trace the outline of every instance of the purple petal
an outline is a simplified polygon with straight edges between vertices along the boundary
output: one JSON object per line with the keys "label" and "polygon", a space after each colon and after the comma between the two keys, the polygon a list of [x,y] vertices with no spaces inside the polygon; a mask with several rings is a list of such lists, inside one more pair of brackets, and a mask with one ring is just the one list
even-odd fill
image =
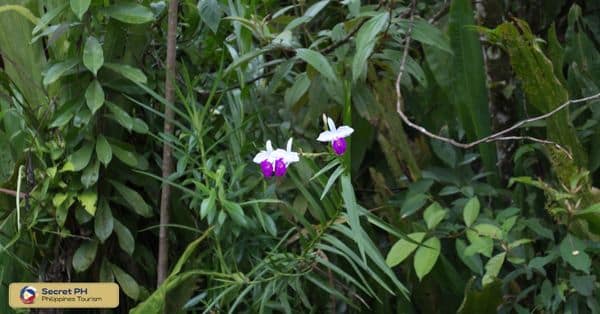
{"label": "purple petal", "polygon": [[283,159],[278,159],[275,164],[275,176],[279,176],[277,177],[283,176],[285,175],[287,168],[287,167],[284,162]]}
{"label": "purple petal", "polygon": [[343,138],[337,138],[339,139],[335,139],[332,143],[332,145],[334,152],[338,155],[343,155],[345,152],[347,148],[347,143],[345,139]]}
{"label": "purple petal", "polygon": [[267,178],[273,176],[273,167],[272,163],[267,160],[265,160],[260,163],[261,170],[264,176],[265,177]]}

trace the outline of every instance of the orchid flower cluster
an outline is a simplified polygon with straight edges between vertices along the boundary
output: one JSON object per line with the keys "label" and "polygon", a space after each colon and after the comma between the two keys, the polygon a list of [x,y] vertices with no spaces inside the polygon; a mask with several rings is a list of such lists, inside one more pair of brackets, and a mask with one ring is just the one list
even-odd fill
{"label": "orchid flower cluster", "polygon": [[[287,146],[285,150],[280,148],[274,149],[270,140],[266,141],[266,150],[262,150],[254,157],[253,162],[259,164],[262,172],[265,178],[269,178],[273,176],[279,177],[284,176],[290,164],[299,161],[299,153],[292,151],[292,145],[293,139],[291,138],[287,141]],[[347,149],[347,143],[345,138],[351,135],[354,131],[351,127],[343,125],[337,128],[334,122],[331,118],[324,116],[329,129],[323,132],[318,136],[317,141],[324,142],[331,142],[332,148],[335,154],[339,156],[343,155]]]}

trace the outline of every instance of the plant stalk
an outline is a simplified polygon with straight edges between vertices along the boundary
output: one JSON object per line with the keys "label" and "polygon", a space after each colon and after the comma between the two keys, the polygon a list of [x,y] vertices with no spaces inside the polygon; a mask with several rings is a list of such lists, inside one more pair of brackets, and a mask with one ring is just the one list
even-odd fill
{"label": "plant stalk", "polygon": [[[174,103],[174,87],[175,77],[176,55],[177,20],[178,16],[178,0],[173,0],[169,1],[168,16],[167,46],[166,63],[165,98],[168,104],[164,110],[165,119],[164,124],[164,133],[168,135],[173,134],[173,126],[174,112],[171,107]],[[171,192],[169,184],[163,183],[161,192],[160,213],[160,222],[157,269],[157,287],[166,279],[168,268],[168,249],[169,245],[168,241],[167,226],[169,223],[169,207]],[[173,167],[172,154],[172,148],[167,143],[163,144],[162,169],[162,176],[165,180],[171,175]]]}

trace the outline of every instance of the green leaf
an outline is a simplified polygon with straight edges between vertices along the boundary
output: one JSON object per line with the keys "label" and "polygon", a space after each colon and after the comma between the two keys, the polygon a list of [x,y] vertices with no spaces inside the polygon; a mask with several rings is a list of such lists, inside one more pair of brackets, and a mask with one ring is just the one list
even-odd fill
{"label": "green leaf", "polygon": [[143,72],[139,69],[126,64],[108,63],[104,63],[104,67],[109,69],[119,74],[135,83],[140,83],[144,84],[147,83],[147,78]]}
{"label": "green leaf", "polygon": [[96,141],[96,148],[95,146],[96,153],[98,160],[104,164],[104,166],[107,166],[110,162],[112,158],[112,150],[110,145],[106,139],[102,134],[99,134]]}
{"label": "green leaf", "polygon": [[301,48],[297,50],[297,57],[298,57],[306,62],[326,78],[332,81],[337,81],[337,77],[332,67],[326,57],[319,52],[313,50]]}
{"label": "green leaf", "polygon": [[134,167],[138,166],[138,159],[135,153],[123,148],[119,145],[115,143],[110,143],[111,149],[115,156],[124,163],[129,166]]}
{"label": "green leaf", "polygon": [[67,163],[71,164],[70,170],[75,171],[79,171],[83,169],[88,165],[91,158],[92,152],[94,147],[92,142],[85,142],[80,149],[72,154],[69,159]]}
{"label": "green leaf", "polygon": [[200,0],[198,3],[198,8],[200,16],[203,22],[211,29],[213,33],[217,33],[221,18],[224,12],[220,6],[218,0]]}
{"label": "green leaf", "polygon": [[114,230],[117,236],[118,241],[119,245],[127,254],[132,255],[135,249],[135,241],[133,236],[129,229],[119,221],[115,219],[114,222]]}
{"label": "green leaf", "polygon": [[91,3],[91,0],[70,0],[70,4],[72,12],[77,16],[79,20],[81,20],[83,16],[88,9]]}
{"label": "green leaf", "polygon": [[75,202],[74,195],[70,193],[67,194],[63,193],[58,193],[53,197],[52,202],[55,209],[56,207],[56,212],[55,216],[57,223],[60,227],[63,227],[65,222],[68,215],[69,209],[71,205]]}
{"label": "green leaf", "polygon": [[210,212],[214,212],[215,208],[216,192],[215,190],[211,190],[209,194],[209,197],[202,200],[201,204],[200,213],[201,219],[204,219]]}
{"label": "green leaf", "polygon": [[10,142],[8,138],[5,134],[0,131],[0,184],[3,184],[11,178],[13,174],[15,167],[15,161],[12,152]]}
{"label": "green leaf", "polygon": [[423,217],[426,222],[428,230],[434,229],[445,217],[447,213],[447,210],[443,209],[439,203],[435,202],[430,205],[430,206],[426,208],[423,214]]}
{"label": "green leaf", "polygon": [[465,254],[466,246],[465,242],[461,239],[457,239],[455,245],[457,254],[463,263],[472,271],[476,274],[482,275],[483,271],[483,265],[479,254],[473,254],[468,256]]}
{"label": "green leaf", "polygon": [[496,239],[502,239],[502,232],[500,228],[494,225],[485,223],[484,223],[474,226],[474,228],[480,236],[491,237],[489,238]]}
{"label": "green leaf", "polygon": [[72,262],[73,268],[76,272],[82,272],[86,270],[91,266],[95,259],[97,251],[98,243],[95,241],[86,241],[80,245],[78,249],[74,253]]}
{"label": "green leaf", "polygon": [[305,11],[304,15],[293,20],[286,25],[285,31],[290,31],[302,24],[310,22],[317,14],[324,9],[330,1],[328,0],[323,0],[318,2],[317,2],[311,6]]}
{"label": "green leaf", "polygon": [[124,110],[117,105],[110,102],[106,102],[109,110],[114,116],[117,122],[122,126],[128,130],[131,131],[133,127],[133,118]]}
{"label": "green leaf", "polygon": [[96,76],[98,71],[102,66],[104,62],[104,57],[102,47],[98,40],[95,37],[91,36],[87,38],[84,48],[83,57],[83,64]]}
{"label": "green leaf", "polygon": [[417,211],[424,206],[428,199],[427,195],[420,193],[411,196],[407,199],[404,202],[401,208],[401,209],[400,213],[402,218],[408,217],[409,216],[413,214]]}
{"label": "green leaf", "polygon": [[114,277],[110,264],[105,256],[102,260],[99,272],[99,281],[102,282],[114,282]]}
{"label": "green leaf", "polygon": [[114,221],[111,210],[107,202],[103,200],[99,202],[99,205],[95,215],[94,222],[94,230],[96,235],[103,244],[109,236],[113,233]]}
{"label": "green leaf", "polygon": [[352,65],[352,73],[353,83],[360,79],[364,79],[367,69],[368,58],[369,58],[378,39],[378,34],[384,29],[387,24],[389,15],[386,11],[374,16],[361,27],[356,36],[356,52],[353,58]]}
{"label": "green leaf", "polygon": [[81,176],[81,181],[85,188],[88,188],[92,186],[98,181],[99,173],[99,162],[96,158],[95,161],[87,166],[83,172]]}
{"label": "green leaf", "polygon": [[237,203],[225,200],[222,200],[221,203],[226,210],[228,215],[230,216],[235,223],[241,226],[246,226],[247,222],[245,217],[244,212],[240,205]]}
{"label": "green leaf", "polygon": [[284,96],[284,103],[287,108],[290,108],[297,103],[308,90],[311,82],[306,73],[306,71],[297,75],[294,82],[292,86],[287,89]]}
{"label": "green leaf", "polygon": [[135,279],[124,271],[119,267],[113,264],[111,264],[112,271],[115,277],[115,278],[123,292],[129,297],[134,300],[138,299],[140,292],[140,288],[138,284]]}
{"label": "green leaf", "polygon": [[144,217],[150,217],[154,215],[152,208],[147,204],[139,193],[119,182],[111,180],[109,180],[115,189],[131,207],[136,213]]}
{"label": "green leaf", "polygon": [[465,223],[466,226],[469,227],[473,224],[479,215],[480,209],[480,205],[479,201],[477,197],[473,197],[468,201],[463,210],[463,216]]}
{"label": "green leaf", "polygon": [[66,61],[53,64],[49,69],[45,72],[43,82],[44,85],[48,85],[56,81],[68,71],[75,67],[79,62],[77,59],[71,59]]}
{"label": "green leaf", "polygon": [[[454,0],[451,4],[449,16],[449,31],[451,47],[454,53],[451,71],[454,79],[447,94],[453,95],[455,110],[464,128],[469,141],[484,137],[491,134],[491,122],[488,101],[488,94],[482,48],[477,31],[468,26],[476,25],[470,0]],[[496,147],[489,143],[478,146],[485,169],[490,172],[496,174],[498,170],[496,166]],[[490,180],[495,180],[493,175]]]}
{"label": "green leaf", "polygon": [[568,234],[562,241],[560,244],[559,249],[562,259],[572,266],[574,268],[582,271],[589,274],[591,265],[591,260],[588,254],[585,252],[586,246],[585,242],[581,240],[570,234]]}
{"label": "green leaf", "polygon": [[441,244],[440,240],[435,237],[432,237],[425,241],[417,250],[414,257],[414,268],[418,278],[420,280],[431,271],[436,263],[440,253],[441,248]]}
{"label": "green leaf", "polygon": [[578,276],[573,273],[572,272],[569,278],[570,283],[580,295],[585,296],[592,296],[594,288],[595,288],[596,276],[589,275],[585,276]]}
{"label": "green leaf", "polygon": [[465,296],[462,303],[457,312],[459,314],[486,313],[494,313],[498,312],[498,308],[503,301],[502,297],[503,295],[502,289],[503,283],[499,279],[485,286],[479,291],[474,288],[475,278],[472,278],[468,283],[465,289]]}
{"label": "green leaf", "polygon": [[425,235],[424,231],[410,234],[406,235],[415,242],[410,242],[409,240],[403,239],[398,240],[391,248],[386,258],[386,263],[389,267],[393,267],[399,264],[403,261],[418,247],[417,243],[421,243]]}
{"label": "green leaf", "polygon": [[327,193],[331,188],[340,175],[344,172],[344,168],[343,166],[339,166],[331,175],[326,183],[326,184],[323,189],[323,191],[321,195],[320,200],[324,200],[323,199]]}
{"label": "green leaf", "polygon": [[93,115],[98,109],[100,109],[104,103],[105,99],[105,95],[101,85],[97,80],[93,80],[89,85],[85,93],[86,103]]}
{"label": "green leaf", "polygon": [[485,269],[486,271],[482,279],[482,285],[485,286],[489,284],[494,282],[498,275],[504,262],[506,256],[506,252],[503,252],[489,259],[489,260],[486,264]]}
{"label": "green leaf", "polygon": [[148,7],[134,3],[120,3],[111,5],[105,10],[105,14],[110,17],[118,20],[125,23],[134,24],[141,24],[150,22],[154,20],[154,15],[152,11]]}
{"label": "green leaf", "polygon": [[[436,27],[424,20],[420,19],[415,19],[414,21],[412,33],[412,38],[420,43],[434,47],[447,53],[452,54],[453,50],[450,45],[449,39],[440,29]],[[410,20],[401,20],[400,25],[403,29],[407,30],[410,24]]]}
{"label": "green leaf", "polygon": [[365,241],[362,241],[362,237],[365,233],[360,224],[359,211],[359,206],[357,203],[356,198],[349,174],[345,174],[341,176],[342,198],[344,202],[344,205],[347,210],[347,212],[350,228],[354,236],[353,238],[357,244],[364,260],[365,255],[366,245]]}
{"label": "green leaf", "polygon": [[77,198],[83,206],[86,212],[93,216],[95,215],[98,196],[96,191],[92,189],[88,189],[77,196]]}
{"label": "green leaf", "polygon": [[74,100],[63,103],[60,107],[54,114],[54,119],[49,126],[51,128],[58,128],[63,126],[67,124],[74,116],[76,112],[81,106],[81,102],[78,100]]}
{"label": "green leaf", "polygon": [[140,134],[146,134],[149,132],[149,128],[147,124],[142,120],[138,118],[134,118],[133,121],[133,131]]}
{"label": "green leaf", "polygon": [[437,140],[431,140],[431,146],[433,151],[437,157],[441,160],[447,165],[452,168],[455,168],[457,163],[457,155],[456,151],[453,146],[447,143]]}

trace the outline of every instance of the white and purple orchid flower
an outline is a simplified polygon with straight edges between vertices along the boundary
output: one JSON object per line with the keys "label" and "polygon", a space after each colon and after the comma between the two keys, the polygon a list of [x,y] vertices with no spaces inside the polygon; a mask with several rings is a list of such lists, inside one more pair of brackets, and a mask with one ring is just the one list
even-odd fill
{"label": "white and purple orchid flower", "polygon": [[275,150],[273,148],[270,139],[266,143],[266,150],[262,150],[254,157],[253,162],[259,164],[264,177],[268,178],[274,175],[279,177],[284,176],[290,164],[299,161],[298,153],[292,151],[292,145],[293,139],[289,138],[286,149],[284,150],[279,148]]}
{"label": "white and purple orchid flower", "polygon": [[351,135],[355,131],[351,127],[343,125],[337,128],[336,127],[334,121],[330,118],[325,116],[329,129],[329,130],[321,133],[317,139],[317,141],[326,142],[331,142],[334,152],[338,155],[343,155],[347,148],[347,143],[345,138]]}

